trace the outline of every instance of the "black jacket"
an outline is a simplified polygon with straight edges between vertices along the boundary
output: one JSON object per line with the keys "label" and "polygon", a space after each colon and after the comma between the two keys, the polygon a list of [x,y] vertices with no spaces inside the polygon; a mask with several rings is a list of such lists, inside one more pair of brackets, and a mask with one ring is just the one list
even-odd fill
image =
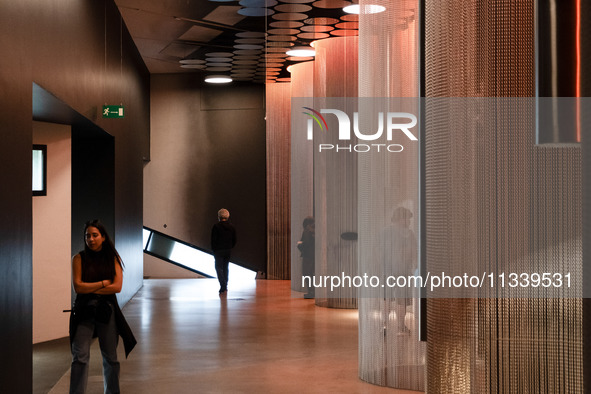
{"label": "black jacket", "polygon": [[71,345],[79,323],[87,319],[95,318],[98,321],[106,322],[110,317],[111,309],[109,304],[113,306],[113,310],[115,314],[115,319],[117,330],[123,341],[126,358],[135,346],[137,342],[128,324],[125,319],[119,306],[115,294],[105,295],[99,295],[91,293],[89,294],[78,294],[76,298],[70,318],[69,328],[70,338],[70,345]]}
{"label": "black jacket", "polygon": [[211,233],[211,248],[214,252],[218,250],[225,250],[232,249],[235,245],[237,240],[236,237],[236,232],[234,226],[228,221],[220,221],[213,226]]}

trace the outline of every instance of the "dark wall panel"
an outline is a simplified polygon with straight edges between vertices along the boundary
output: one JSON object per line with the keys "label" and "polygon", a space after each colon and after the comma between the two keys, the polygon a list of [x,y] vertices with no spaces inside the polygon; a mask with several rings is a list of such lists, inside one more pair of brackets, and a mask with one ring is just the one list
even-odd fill
{"label": "dark wall panel", "polygon": [[[3,105],[0,109],[0,219],[0,283],[0,346],[3,355],[0,364],[0,384],[3,392],[29,392],[31,388],[32,314],[32,242],[31,167],[32,121],[18,107],[28,107],[31,95],[18,96],[19,86],[7,84],[3,77],[0,89],[0,102],[5,103],[10,100],[10,106]],[[4,62],[0,59],[0,73],[5,73]],[[19,390],[9,390],[14,387]],[[8,113],[11,108],[14,112]]]}
{"label": "dark wall panel", "polygon": [[[31,158],[33,108],[33,84],[36,83],[73,110],[111,135],[115,142],[114,193],[111,205],[114,209],[113,226],[118,248],[126,263],[126,277],[120,300],[126,302],[142,284],[143,257],[141,245],[142,209],[142,158],[149,156],[149,76],[125,28],[121,25],[118,10],[111,0],[81,1],[60,0],[11,2],[0,0],[0,50],[7,55],[0,58],[0,180],[2,187],[0,194],[0,238],[0,280],[3,284],[0,291],[0,345],[3,361],[0,370],[0,385],[2,392],[19,393],[30,392],[32,387],[32,321],[32,235]],[[101,105],[106,104],[124,104],[127,114],[124,119],[101,119]],[[51,228],[46,234],[51,237]]]}
{"label": "dark wall panel", "polygon": [[18,28],[18,19],[24,20],[25,11],[21,4],[13,4],[7,5],[2,2],[0,16],[0,49],[11,56],[0,56],[0,211],[0,280],[2,284],[0,288],[0,345],[2,351],[2,361],[0,361],[0,386],[3,392],[30,392],[32,388],[32,364],[31,359],[32,339],[32,247],[31,164],[32,127],[30,111],[31,95],[30,84],[17,76],[21,73],[30,73],[31,65],[22,61],[28,54],[25,44],[29,35],[13,37],[8,33]]}
{"label": "dark wall panel", "polygon": [[[108,232],[113,238],[115,229],[114,216],[115,209],[114,198],[115,193],[114,176],[115,172],[114,163],[114,141],[113,137],[99,130],[94,133],[89,133],[88,129],[82,125],[72,127],[72,256],[84,248],[83,227],[88,220],[98,219],[105,224]],[[92,134],[91,136],[85,136],[85,134]]]}
{"label": "dark wall panel", "polygon": [[223,207],[230,210],[232,222],[236,225],[238,233],[238,244],[233,254],[233,261],[256,271],[266,271],[266,216],[264,86],[232,84],[225,86],[204,86],[201,80],[192,75],[153,75],[151,80],[152,152],[151,160],[145,167],[145,200],[144,219],[146,226],[206,249],[210,249],[210,228],[217,220],[217,210]]}

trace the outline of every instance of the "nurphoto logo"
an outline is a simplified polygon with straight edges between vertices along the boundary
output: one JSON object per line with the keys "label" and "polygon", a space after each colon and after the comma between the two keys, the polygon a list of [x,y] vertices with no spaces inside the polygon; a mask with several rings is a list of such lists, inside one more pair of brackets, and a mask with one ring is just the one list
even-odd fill
{"label": "nurphoto logo", "polygon": [[[352,137],[352,130],[354,135],[358,140],[365,141],[375,141],[381,138],[385,132],[387,141],[392,141],[393,137],[396,133],[401,133],[411,141],[417,141],[417,137],[412,133],[411,129],[417,125],[417,117],[413,114],[405,112],[381,112],[377,113],[377,131],[361,132],[359,124],[359,112],[353,112],[353,123],[348,115],[344,111],[335,109],[321,109],[318,111],[308,107],[301,107],[307,111],[303,113],[309,117],[307,120],[307,140],[313,140],[315,123],[320,128],[321,132],[328,132],[329,130],[327,122],[323,114],[330,114],[336,116],[338,123],[338,137],[339,141],[350,141]],[[375,151],[402,152],[404,148],[401,144],[372,143],[370,144],[365,143],[353,145],[338,145],[323,143],[319,145],[319,152],[333,150],[331,151],[366,152]]]}

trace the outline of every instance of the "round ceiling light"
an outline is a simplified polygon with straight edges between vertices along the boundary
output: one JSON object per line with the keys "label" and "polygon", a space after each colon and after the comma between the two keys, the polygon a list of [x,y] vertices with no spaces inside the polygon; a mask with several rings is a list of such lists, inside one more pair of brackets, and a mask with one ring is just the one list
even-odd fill
{"label": "round ceiling light", "polygon": [[350,14],[361,14],[359,13],[368,14],[372,14],[384,12],[387,9],[383,6],[379,5],[374,5],[368,4],[363,6],[363,12],[361,12],[361,9],[359,4],[353,4],[343,8],[343,11]]}
{"label": "round ceiling light", "polygon": [[232,78],[226,75],[210,75],[205,77],[205,82],[210,83],[227,83],[232,82]]}
{"label": "round ceiling light", "polygon": [[180,64],[186,65],[201,64],[205,64],[206,62],[205,60],[197,59],[184,59],[179,61]]}
{"label": "round ceiling light", "polygon": [[315,56],[315,51],[314,49],[310,47],[301,46],[299,47],[294,47],[290,49],[285,53],[288,55],[294,57],[310,57]]}

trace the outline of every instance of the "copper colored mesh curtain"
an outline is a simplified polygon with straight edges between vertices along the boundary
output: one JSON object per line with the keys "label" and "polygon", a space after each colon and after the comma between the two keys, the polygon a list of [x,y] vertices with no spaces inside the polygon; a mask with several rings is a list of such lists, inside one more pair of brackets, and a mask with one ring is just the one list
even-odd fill
{"label": "copper colored mesh curtain", "polygon": [[290,83],[285,83],[266,85],[266,102],[267,110],[266,114],[267,174],[267,279],[290,279],[290,238],[291,234],[290,223],[290,132]]}
{"label": "copper colored mesh curtain", "polygon": [[[412,275],[418,272],[418,243],[419,207],[418,194],[419,170],[418,143],[405,141],[403,153],[373,152],[358,154],[359,180],[359,273],[384,278],[389,275]],[[366,114],[371,119],[362,119],[363,129],[376,130],[376,121],[372,118],[377,112],[402,111],[418,114],[418,0],[385,1],[386,10],[380,13],[360,15],[359,91],[360,99],[360,114]],[[425,343],[419,341],[419,301],[417,292],[397,293],[394,288],[385,287],[377,294],[370,289],[360,288],[359,301],[359,378],[374,384],[410,390],[425,390]],[[407,212],[410,217],[408,230],[400,226],[400,212]],[[361,0],[361,8],[376,2]]]}
{"label": "copper colored mesh curtain", "polygon": [[[440,273],[451,266],[458,271],[478,261],[478,269],[500,272],[531,272],[537,269],[581,275],[582,266],[581,223],[581,156],[578,148],[536,146],[531,112],[512,113],[501,121],[502,104],[465,104],[451,109],[442,101],[428,101],[425,145],[427,270]],[[448,393],[533,393],[582,393],[582,303],[580,299],[542,298],[538,299],[513,297],[509,299],[428,299],[427,392]],[[534,95],[534,1],[454,1],[426,1],[426,94],[430,97],[528,97]]]}
{"label": "copper colored mesh curtain", "polygon": [[[291,127],[291,210],[291,285],[293,291],[305,291],[301,284],[302,270],[302,260],[300,252],[296,246],[301,237],[303,229],[302,223],[305,217],[314,216],[313,197],[313,147],[306,138],[305,124],[294,122]],[[314,62],[305,62],[290,66],[291,80],[291,97],[299,98],[309,106],[313,107],[313,88]]]}
{"label": "copper colored mesh curtain", "polygon": [[[357,272],[357,241],[343,238],[342,233],[357,233],[357,160],[355,154],[314,151],[314,201],[316,225],[316,243],[315,270],[317,276],[339,276],[343,275],[355,276]],[[321,99],[325,97],[358,97],[358,37],[336,37],[318,41],[315,46],[316,52],[314,72],[314,97],[321,100],[314,103],[317,108],[322,108]],[[316,305],[337,308],[357,308],[357,293],[355,287],[340,287],[329,295],[326,287],[316,287]],[[338,133],[314,133],[314,147],[319,143],[339,144]],[[328,129],[337,130],[336,120],[334,116],[327,116]]]}
{"label": "copper colored mesh curtain", "polygon": [[[591,173],[591,138],[588,137],[588,126],[584,132],[581,143],[582,147],[582,173],[587,174],[583,179],[583,264],[584,268],[583,273],[583,282],[588,284],[591,280],[591,177],[587,176]],[[587,373],[584,376],[584,387],[591,387],[591,375],[588,371],[591,365],[591,348],[590,343],[591,339],[589,333],[591,330],[591,298],[583,298],[583,368]],[[586,33],[581,36],[583,50],[581,58],[581,62],[586,70],[591,62],[591,25],[586,23],[583,31]],[[587,97],[591,96],[591,75],[587,72],[582,75],[581,87],[582,89],[582,96]],[[587,2],[584,6],[582,12],[582,20],[588,20],[591,16],[591,5]],[[591,114],[584,112],[581,119],[581,123],[586,125],[591,124]]]}

